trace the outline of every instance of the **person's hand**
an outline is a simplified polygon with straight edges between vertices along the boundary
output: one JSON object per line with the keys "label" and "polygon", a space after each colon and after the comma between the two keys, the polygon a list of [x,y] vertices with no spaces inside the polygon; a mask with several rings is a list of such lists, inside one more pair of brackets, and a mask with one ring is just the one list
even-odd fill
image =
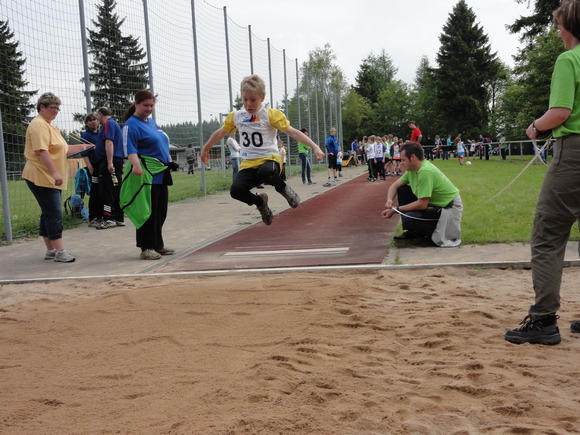
{"label": "person's hand", "polygon": [[394,203],[392,199],[388,199],[385,204],[385,206],[388,210],[389,209],[393,207],[393,203]]}
{"label": "person's hand", "polygon": [[537,131],[533,124],[535,123],[533,121],[529,126],[526,131],[526,135],[532,140],[535,140],[537,137]]}
{"label": "person's hand", "polygon": [[172,161],[167,164],[167,165],[171,172],[172,171],[178,171],[179,167],[179,165],[175,162]]}
{"label": "person's hand", "polygon": [[61,175],[57,172],[56,171],[52,174],[52,178],[53,176],[55,186],[61,186],[63,183],[63,179]]}
{"label": "person's hand", "polygon": [[381,212],[381,214],[384,218],[388,219],[392,217],[395,213],[395,211],[391,208],[387,208]]}
{"label": "person's hand", "polygon": [[202,150],[201,155],[201,159],[203,163],[207,165],[209,161],[209,149],[206,149],[205,146]]}
{"label": "person's hand", "polygon": [[136,175],[136,176],[140,176],[143,175],[143,170],[140,164],[136,165],[133,165],[132,169],[132,173]]}
{"label": "person's hand", "polygon": [[314,153],[317,160],[318,161],[322,161],[324,158],[324,154],[320,148],[318,146],[315,150],[314,148]]}
{"label": "person's hand", "polygon": [[108,164],[108,170],[111,174],[115,173],[115,169],[113,163],[111,162],[109,163]]}

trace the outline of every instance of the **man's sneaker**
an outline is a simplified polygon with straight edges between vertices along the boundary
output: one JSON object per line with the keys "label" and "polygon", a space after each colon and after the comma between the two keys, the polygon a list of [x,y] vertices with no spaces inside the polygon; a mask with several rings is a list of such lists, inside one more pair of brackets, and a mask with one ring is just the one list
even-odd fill
{"label": "man's sneaker", "polygon": [[103,220],[99,225],[95,227],[97,230],[101,230],[111,228],[116,226],[116,222],[112,220]]}
{"label": "man's sneaker", "polygon": [[415,239],[422,238],[422,236],[416,234],[409,231],[404,231],[402,234],[394,236],[394,240],[411,240]]}
{"label": "man's sneaker", "polygon": [[284,191],[281,195],[287,200],[289,205],[293,208],[297,208],[298,207],[300,203],[300,199],[297,193],[288,185],[286,185]]}
{"label": "man's sneaker", "polygon": [[576,333],[580,333],[580,321],[573,321],[570,326],[571,332]]}
{"label": "man's sneaker", "polygon": [[55,259],[56,251],[57,253],[56,249],[52,249],[46,251],[44,259],[47,260],[53,260]]}
{"label": "man's sneaker", "polygon": [[152,249],[146,249],[141,252],[140,257],[141,259],[146,260],[156,260],[160,259],[162,255],[156,251]]}
{"label": "man's sneaker", "polygon": [[273,219],[273,215],[272,212],[268,206],[268,198],[267,194],[263,193],[259,194],[259,195],[262,199],[263,202],[261,206],[257,206],[257,207],[260,212],[263,221],[266,225],[270,225],[271,224]]}
{"label": "man's sneaker", "polygon": [[163,248],[156,250],[156,252],[162,255],[174,255],[176,250],[164,247]]}
{"label": "man's sneaker", "polygon": [[63,250],[57,251],[55,255],[54,260],[56,262],[61,262],[66,263],[73,262],[75,261],[75,257],[70,254],[69,252],[64,249]]}
{"label": "man's sneaker", "polygon": [[554,345],[560,343],[561,339],[557,322],[558,315],[551,315],[533,318],[531,315],[527,315],[517,328],[509,330],[505,333],[505,339],[510,342],[516,344],[530,343],[535,344]]}
{"label": "man's sneaker", "polygon": [[122,227],[126,226],[125,222],[123,221],[115,221],[115,225],[118,226]]}
{"label": "man's sneaker", "polygon": [[256,186],[257,189],[264,189],[264,187],[261,183],[260,185]]}
{"label": "man's sneaker", "polygon": [[94,218],[88,223],[88,227],[96,227],[100,225],[102,221],[102,220],[98,218]]}
{"label": "man's sneaker", "polygon": [[316,182],[310,181],[307,183],[310,185],[316,184]]}

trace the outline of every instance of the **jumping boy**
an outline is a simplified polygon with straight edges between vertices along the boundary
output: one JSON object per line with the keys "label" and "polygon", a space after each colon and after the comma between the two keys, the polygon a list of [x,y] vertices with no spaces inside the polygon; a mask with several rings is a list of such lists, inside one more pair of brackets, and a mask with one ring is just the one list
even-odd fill
{"label": "jumping boy", "polygon": [[258,75],[252,75],[244,78],[241,83],[241,91],[244,108],[239,110],[231,112],[226,119],[223,126],[214,132],[202,149],[201,158],[206,165],[209,160],[209,152],[211,148],[231,131],[239,130],[242,161],[239,171],[229,191],[232,197],[249,205],[256,205],[262,217],[263,222],[267,225],[271,224],[273,215],[268,205],[268,196],[264,193],[257,195],[249,191],[262,183],[272,185],[288,202],[291,207],[296,208],[300,202],[300,198],[281,178],[281,157],[278,150],[277,139],[277,130],[284,132],[296,140],[312,148],[318,161],[322,160],[324,155],[318,146],[307,135],[292,127],[282,111],[275,109],[267,108],[262,105],[265,97],[265,83]]}

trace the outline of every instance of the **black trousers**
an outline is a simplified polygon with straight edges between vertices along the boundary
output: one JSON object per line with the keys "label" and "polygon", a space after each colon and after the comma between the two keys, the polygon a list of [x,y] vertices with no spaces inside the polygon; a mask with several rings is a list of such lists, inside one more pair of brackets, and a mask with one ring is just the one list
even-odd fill
{"label": "black trousers", "polygon": [[280,166],[275,160],[270,160],[256,168],[249,168],[239,171],[230,189],[230,194],[232,198],[243,202],[249,205],[262,205],[262,201],[261,197],[251,192],[251,189],[263,184],[273,185],[275,189],[278,193],[283,193],[286,187],[286,183],[282,180],[281,175]]}
{"label": "black trousers", "polygon": [[[428,207],[426,210],[419,210],[407,211],[403,213],[411,217],[401,216],[403,229],[417,235],[430,237],[437,225],[441,211],[441,207]],[[405,205],[413,202],[418,199],[413,193],[409,185],[402,185],[397,191],[398,202],[399,206]],[[427,221],[419,219],[436,219]]]}
{"label": "black trousers", "polygon": [[167,216],[168,202],[168,186],[164,184],[153,184],[151,191],[151,214],[148,220],[141,227],[136,230],[136,243],[142,250],[149,249],[159,250],[164,247],[164,243],[162,235],[162,228]]}
{"label": "black trousers", "polygon": [[115,177],[117,181],[116,187],[113,182],[113,175],[109,172],[106,159],[102,159],[99,163],[99,173],[100,177],[99,182],[101,199],[103,206],[103,218],[107,220],[114,220],[120,222],[124,222],[124,214],[121,210],[119,204],[119,198],[123,174],[123,167],[124,159],[119,157],[113,157],[113,164],[115,171]]}
{"label": "black trousers", "polygon": [[103,215],[103,207],[101,198],[100,183],[99,167],[96,162],[93,166],[93,172],[91,175],[91,191],[89,197],[89,221],[92,221],[94,219],[102,219]]}

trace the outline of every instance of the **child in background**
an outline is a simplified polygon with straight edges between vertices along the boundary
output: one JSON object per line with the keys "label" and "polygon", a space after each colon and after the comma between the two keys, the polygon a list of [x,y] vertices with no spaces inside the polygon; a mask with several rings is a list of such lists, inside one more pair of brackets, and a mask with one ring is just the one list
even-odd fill
{"label": "child in background", "polygon": [[372,135],[368,137],[368,142],[366,148],[366,155],[369,175],[368,180],[372,182],[376,181],[375,164],[375,137],[376,136]]}
{"label": "child in background", "polygon": [[460,136],[459,135],[457,142],[457,154],[458,160],[460,165],[463,165],[463,162],[466,156],[465,148],[464,143]]}
{"label": "child in background", "polygon": [[384,164],[384,159],[385,149],[384,145],[383,138],[377,135],[377,141],[375,151],[376,169],[377,177],[381,176],[380,177],[382,181],[386,179]]}
{"label": "child in background", "polygon": [[262,183],[271,185],[287,200],[289,205],[294,208],[298,207],[300,199],[294,190],[281,179],[280,175],[282,163],[276,139],[277,130],[284,132],[296,140],[312,148],[318,161],[322,160],[324,155],[318,145],[313,142],[307,135],[292,127],[283,112],[276,109],[264,107],[263,103],[265,96],[265,83],[258,75],[251,75],[244,78],[241,83],[241,93],[244,108],[231,112],[227,117],[223,126],[214,132],[203,147],[201,155],[202,160],[206,165],[209,160],[209,150],[230,132],[237,129],[240,133],[242,162],[238,173],[230,189],[230,193],[232,197],[251,206],[255,205],[260,213],[263,221],[267,226],[272,223],[273,215],[268,205],[268,195],[264,193],[256,195],[250,191]]}
{"label": "child in background", "polygon": [[280,155],[281,155],[282,162],[281,179],[285,181],[286,181],[286,159],[287,153],[283,143],[280,139],[281,138],[277,138],[277,143]]}
{"label": "child in background", "polygon": [[391,152],[393,163],[393,175],[401,175],[400,167],[400,163],[401,159],[400,150],[402,146],[402,141],[399,142],[398,138],[396,137],[395,136],[393,146],[391,150]]}
{"label": "child in background", "polygon": [[336,164],[336,168],[338,175],[338,177],[342,177],[341,169],[342,167],[343,154],[341,150],[340,148],[337,154]]}

